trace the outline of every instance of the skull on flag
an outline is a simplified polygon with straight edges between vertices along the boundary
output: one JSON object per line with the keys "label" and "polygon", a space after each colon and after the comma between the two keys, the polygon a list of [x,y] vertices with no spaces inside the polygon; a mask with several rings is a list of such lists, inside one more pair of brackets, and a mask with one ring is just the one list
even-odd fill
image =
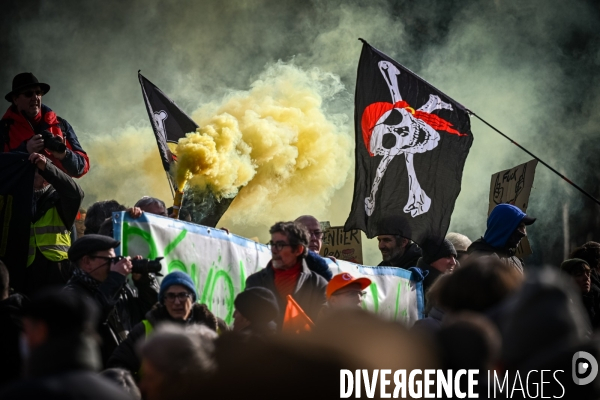
{"label": "skull on flag", "polygon": [[416,110],[403,100],[399,91],[397,76],[401,73],[393,64],[387,61],[379,61],[378,66],[389,88],[393,103],[382,102],[373,103],[365,108],[361,120],[363,139],[370,156],[383,156],[378,166],[369,197],[365,197],[365,210],[367,215],[371,216],[375,208],[375,197],[384,174],[388,166],[394,157],[400,154],[404,154],[408,175],[409,194],[407,202],[403,209],[405,213],[410,214],[413,218],[427,212],[431,205],[431,201],[419,183],[415,171],[413,158],[415,154],[427,152],[435,148],[440,140],[440,136],[437,130],[443,130],[459,136],[466,136],[453,129],[450,123],[431,112],[440,109],[452,110],[452,105],[442,101],[439,96],[430,94],[429,99],[423,106]]}

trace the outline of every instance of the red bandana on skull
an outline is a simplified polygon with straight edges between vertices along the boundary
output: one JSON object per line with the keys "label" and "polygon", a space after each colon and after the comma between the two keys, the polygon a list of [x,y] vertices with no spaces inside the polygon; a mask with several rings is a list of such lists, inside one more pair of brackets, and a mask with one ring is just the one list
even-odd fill
{"label": "red bandana on skull", "polygon": [[362,116],[361,123],[363,139],[370,156],[374,156],[370,148],[370,142],[372,133],[375,126],[383,114],[395,108],[402,108],[407,110],[417,118],[423,121],[437,131],[444,131],[459,136],[468,136],[467,134],[463,134],[453,128],[451,123],[434,114],[422,111],[416,111],[405,101],[399,101],[394,104],[387,102],[379,102],[373,103],[366,107]]}

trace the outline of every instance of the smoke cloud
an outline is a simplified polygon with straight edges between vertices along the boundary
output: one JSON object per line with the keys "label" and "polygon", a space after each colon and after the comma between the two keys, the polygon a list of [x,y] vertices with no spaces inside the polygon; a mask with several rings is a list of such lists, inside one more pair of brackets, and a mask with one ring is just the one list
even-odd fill
{"label": "smoke cloud", "polygon": [[187,134],[186,138],[180,140],[176,150],[178,161],[176,174],[178,186],[182,188],[186,179],[194,187],[207,188],[221,198],[231,198],[237,195],[227,213],[229,221],[235,224],[268,225],[306,210],[323,214],[329,204],[333,193],[345,183],[351,164],[352,143],[345,115],[327,115],[327,102],[344,88],[337,76],[314,69],[306,71],[291,65],[278,63],[266,70],[251,86],[250,90],[231,94],[215,111],[213,105],[207,105],[194,112],[193,117],[199,124],[198,132]]}
{"label": "smoke cloud", "polygon": [[[136,77],[138,68],[203,127],[190,142],[213,140],[216,159],[234,151],[236,160],[223,181],[196,178],[195,184],[214,184],[225,197],[242,188],[222,223],[236,233],[268,240],[266,227],[278,219],[291,220],[301,214],[312,214],[335,225],[343,225],[350,209],[353,183],[353,157],[351,153],[354,81],[362,37],[518,141],[598,197],[600,164],[594,147],[599,117],[600,11],[597,1],[520,0],[421,2],[374,0],[366,4],[356,1],[199,1],[27,1],[4,1],[0,24],[1,83],[8,93],[13,75],[28,70],[53,87],[43,101],[73,125],[91,160],[91,172],[79,181],[86,192],[85,207],[100,199],[115,198],[129,206],[145,194],[169,200],[171,195],[160,161]],[[559,262],[565,247],[599,236],[598,209],[540,165],[537,171],[528,211],[539,220],[529,229],[535,254],[529,263]],[[530,157],[473,118],[474,144],[466,163],[462,188],[450,227],[475,239],[484,233],[491,174],[527,161]],[[275,105],[287,110],[300,109],[297,122],[316,124],[314,129],[294,128],[293,120],[276,119]],[[374,241],[365,244],[365,262],[373,264],[381,260]],[[566,226],[581,233],[566,235],[562,217],[564,204],[568,205]],[[263,158],[270,151],[285,150],[290,157]],[[260,208],[274,207],[271,214],[254,213]],[[280,141],[261,148],[269,136]],[[215,132],[228,133],[215,140]],[[226,168],[218,161],[212,168]],[[329,159],[321,152],[329,147]]]}

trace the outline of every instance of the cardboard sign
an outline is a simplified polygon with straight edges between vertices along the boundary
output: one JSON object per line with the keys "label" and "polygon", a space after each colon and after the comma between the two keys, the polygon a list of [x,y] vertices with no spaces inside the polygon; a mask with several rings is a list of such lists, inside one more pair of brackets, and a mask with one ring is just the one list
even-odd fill
{"label": "cardboard sign", "polygon": [[[496,205],[506,203],[517,206],[521,211],[526,212],[533,183],[535,171],[538,161],[533,160],[517,166],[508,170],[501,171],[492,175],[491,180],[488,216]],[[521,258],[533,253],[526,237],[520,243],[517,249],[516,255]]]}
{"label": "cardboard sign", "polygon": [[331,227],[324,232],[323,242],[320,253],[323,256],[332,256],[338,259],[343,260],[357,264],[362,264],[363,262],[362,252],[361,231],[359,230],[344,231],[344,227],[340,226],[341,227]]}

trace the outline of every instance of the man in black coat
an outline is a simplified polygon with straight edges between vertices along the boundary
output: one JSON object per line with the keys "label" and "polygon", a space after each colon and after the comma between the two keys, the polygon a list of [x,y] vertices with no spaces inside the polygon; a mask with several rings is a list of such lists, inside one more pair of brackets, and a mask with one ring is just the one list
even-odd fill
{"label": "man in black coat", "polygon": [[438,244],[436,240],[430,240],[425,241],[422,248],[423,256],[418,260],[417,267],[422,271],[424,276],[423,285],[423,293],[425,294],[438,277],[444,274],[452,272],[457,264],[457,253],[452,243],[447,238]]}
{"label": "man in black coat", "polygon": [[422,253],[420,247],[415,243],[406,238],[399,235],[378,235],[377,237],[379,249],[382,255],[383,261],[377,265],[383,267],[394,267],[406,269],[416,266],[418,260]]}
{"label": "man in black coat", "polygon": [[92,303],[84,297],[73,296],[58,291],[43,292],[23,309],[23,320],[25,344],[28,355],[26,361],[26,378],[7,388],[0,396],[4,400],[17,399],[130,399],[129,395],[110,382],[95,373],[101,366],[94,329],[98,314]]}
{"label": "man in black coat", "polygon": [[308,268],[305,259],[308,251],[309,235],[304,225],[296,222],[278,222],[270,228],[271,239],[269,243],[272,254],[272,259],[264,269],[249,276],[246,281],[246,288],[261,287],[268,289],[275,294],[280,312],[276,321],[277,325],[281,328],[287,303],[287,296],[290,295],[310,318],[315,321],[322,306],[326,303],[325,292],[327,282],[323,277]]}
{"label": "man in black coat", "polygon": [[104,365],[117,346],[123,342],[135,324],[140,322],[156,301],[158,292],[158,285],[155,278],[150,274],[134,274],[133,279],[135,283],[136,289],[129,286],[126,276],[131,273],[132,265],[130,257],[116,259],[114,249],[121,243],[109,237],[91,234],[78,239],[69,250],[69,259],[76,264],[73,275],[65,287],[65,291],[74,292],[94,300],[100,312],[100,323],[98,327],[98,332],[102,339],[101,353]]}
{"label": "man in black coat", "polygon": [[30,241],[29,256],[26,268],[26,277],[25,294],[30,296],[44,287],[55,285],[64,285],[70,278],[72,271],[71,266],[67,258],[67,252],[71,242],[69,231],[73,225],[78,213],[84,194],[80,186],[67,174],[58,168],[42,154],[34,153],[30,155],[29,160],[37,166],[34,182],[34,197],[32,227]]}

